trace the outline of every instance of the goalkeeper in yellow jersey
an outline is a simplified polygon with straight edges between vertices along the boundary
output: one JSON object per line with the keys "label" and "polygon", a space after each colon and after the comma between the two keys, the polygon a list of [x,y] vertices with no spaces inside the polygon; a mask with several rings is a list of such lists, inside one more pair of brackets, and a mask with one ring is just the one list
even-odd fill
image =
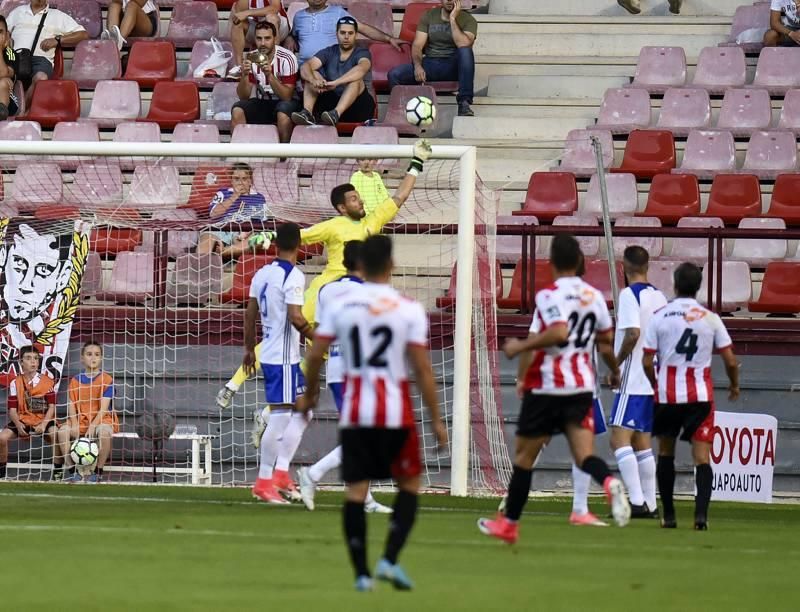
{"label": "goalkeeper in yellow jersey", "polygon": [[[343,260],[344,246],[346,242],[365,239],[371,235],[379,233],[386,224],[392,221],[413,190],[417,177],[431,154],[430,144],[425,139],[415,142],[414,153],[406,174],[393,195],[380,204],[370,214],[366,213],[362,199],[353,185],[348,183],[335,187],[331,193],[331,204],[339,215],[301,230],[301,244],[323,243],[326,248],[328,260],[323,272],[312,281],[305,294],[302,312],[307,321],[314,321],[317,293],[322,286],[343,276],[346,272]],[[221,408],[228,408],[235,394],[248,377],[241,367],[217,394],[216,403]],[[269,247],[271,239],[270,232],[255,234],[250,241],[251,246],[260,246],[265,249]],[[260,343],[256,348],[256,360],[260,350]]]}

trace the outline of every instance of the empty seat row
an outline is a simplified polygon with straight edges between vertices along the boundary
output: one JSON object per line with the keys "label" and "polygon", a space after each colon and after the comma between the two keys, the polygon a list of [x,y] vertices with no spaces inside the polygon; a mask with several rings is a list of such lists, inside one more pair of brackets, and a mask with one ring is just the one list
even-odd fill
{"label": "empty seat row", "polygon": [[[711,128],[712,123],[712,112],[709,95],[706,90],[694,88],[669,89],[665,92],[657,121],[653,124],[649,92],[643,89],[620,88],[607,90],[604,95],[596,125],[589,127],[609,130],[614,134],[628,133],[634,129],[652,126],[670,131],[676,136],[686,136],[691,130]],[[744,136],[758,130],[768,130],[772,124],[772,108],[770,94],[764,89],[731,89],[726,90],[716,124],[716,128],[728,130],[735,136]],[[776,128],[800,132],[800,89],[787,91]]]}
{"label": "empty seat row", "polygon": [[[512,214],[533,217],[551,223],[556,217],[576,213],[598,217],[602,212],[598,175],[592,175],[587,192],[579,206],[576,178],[571,172],[536,172],[531,175],[522,209]],[[657,174],[650,185],[646,205],[640,216],[658,218],[663,224],[674,225],[683,218],[702,214],[699,182],[695,174]],[[762,213],[762,194],[758,176],[745,174],[717,174],[712,183],[705,216],[721,218],[726,224],[735,224],[747,217],[759,217]],[[800,226],[800,174],[780,174],[776,179],[766,217],[782,219],[789,226]],[[605,175],[610,215],[615,218],[639,214],[637,185],[634,175],[623,173]]]}

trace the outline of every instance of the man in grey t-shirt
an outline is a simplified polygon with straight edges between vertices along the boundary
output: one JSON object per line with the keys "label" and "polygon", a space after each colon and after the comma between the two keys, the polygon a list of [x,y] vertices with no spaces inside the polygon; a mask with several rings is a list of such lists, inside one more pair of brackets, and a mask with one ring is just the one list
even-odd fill
{"label": "man in grey t-shirt", "polygon": [[356,46],[356,38],[358,31],[358,22],[348,14],[337,21],[337,36],[338,44],[327,47],[319,51],[301,66],[300,75],[304,82],[303,101],[303,110],[292,114],[292,121],[297,125],[315,125],[317,115],[321,123],[334,126],[341,120],[347,122],[364,122],[375,117],[375,101],[371,92],[371,56],[368,49]]}

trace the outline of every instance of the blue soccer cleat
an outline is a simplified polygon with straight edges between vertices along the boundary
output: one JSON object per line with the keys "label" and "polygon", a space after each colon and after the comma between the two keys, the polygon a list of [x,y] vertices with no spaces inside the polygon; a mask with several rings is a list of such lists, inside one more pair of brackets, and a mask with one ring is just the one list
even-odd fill
{"label": "blue soccer cleat", "polygon": [[392,564],[383,557],[376,566],[375,575],[377,579],[389,582],[398,590],[413,590],[413,583],[399,564]]}
{"label": "blue soccer cleat", "polygon": [[355,587],[356,591],[363,592],[368,592],[374,590],[374,582],[371,577],[366,575],[361,575],[356,580]]}

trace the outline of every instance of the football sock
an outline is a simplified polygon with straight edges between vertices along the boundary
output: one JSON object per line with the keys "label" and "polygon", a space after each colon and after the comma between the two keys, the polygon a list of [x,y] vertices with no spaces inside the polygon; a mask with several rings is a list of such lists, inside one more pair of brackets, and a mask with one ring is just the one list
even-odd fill
{"label": "football sock", "polygon": [[268,423],[261,438],[260,453],[259,478],[268,479],[272,478],[274,466],[278,455],[279,439],[282,436],[290,421],[292,414],[289,410],[285,411],[272,412]]}
{"label": "football sock", "polygon": [[338,446],[309,468],[309,476],[316,484],[323,478],[326,473],[340,466],[342,461],[342,455],[341,446]]}
{"label": "football sock", "polygon": [[657,510],[656,489],[656,465],[652,450],[649,449],[641,451],[635,453],[638,464],[639,478],[644,499],[651,511]]}
{"label": "football sock", "polygon": [[369,576],[370,574],[367,568],[366,539],[366,517],[363,503],[357,502],[346,501],[343,509],[345,537],[351,560],[356,576]]}
{"label": "football sock", "polygon": [[697,492],[695,502],[695,517],[705,521],[707,516],[712,489],[713,475],[712,467],[708,464],[696,465],[696,484]]}
{"label": "football sock", "polygon": [[599,484],[604,485],[606,479],[612,475],[605,461],[598,457],[591,455],[585,459],[581,467],[582,470],[590,475]]}
{"label": "football sock", "polygon": [[369,490],[368,491],[365,500],[365,505],[369,505],[375,503],[376,503],[376,501]]}
{"label": "football sock", "polygon": [[588,513],[588,495],[590,486],[591,476],[581,470],[573,463],[572,466],[573,492],[572,512],[579,514],[584,514]]}
{"label": "football sock", "polygon": [[288,425],[285,429],[281,440],[278,447],[278,454],[275,466],[276,470],[288,471],[291,462],[299,446],[308,423],[305,415],[298,412],[292,412],[290,418]]}
{"label": "football sock", "polygon": [[661,499],[665,517],[674,518],[675,513],[673,497],[675,478],[674,456],[659,456],[658,459],[656,475],[657,475],[658,487]]}
{"label": "football sock", "polygon": [[631,505],[641,506],[645,502],[639,475],[639,469],[637,459],[632,447],[629,445],[617,449],[614,453],[622,479],[628,492]]}
{"label": "football sock", "polygon": [[518,521],[529,496],[533,469],[524,469],[514,464],[512,475],[508,487],[505,515],[509,520]]}
{"label": "football sock", "polygon": [[392,564],[396,564],[398,556],[407,539],[415,521],[418,502],[418,495],[401,490],[397,496],[393,508],[394,511],[390,523],[390,527],[384,554],[384,558]]}

